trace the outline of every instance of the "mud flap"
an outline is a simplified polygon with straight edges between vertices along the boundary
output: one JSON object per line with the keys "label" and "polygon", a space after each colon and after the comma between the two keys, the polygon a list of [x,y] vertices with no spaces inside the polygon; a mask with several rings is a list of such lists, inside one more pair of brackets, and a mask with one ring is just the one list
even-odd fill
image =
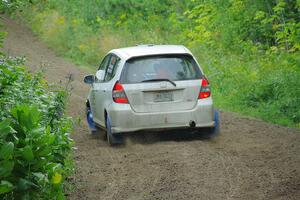
{"label": "mud flap", "polygon": [[111,131],[111,124],[110,119],[107,115],[106,124],[106,131],[109,145],[118,145],[123,144],[124,140],[123,142],[123,138],[121,134],[113,134]]}
{"label": "mud flap", "polygon": [[86,114],[87,120],[88,125],[90,130],[92,131],[96,131],[96,127],[94,121],[93,120],[93,116],[91,111],[90,108],[87,108]]}

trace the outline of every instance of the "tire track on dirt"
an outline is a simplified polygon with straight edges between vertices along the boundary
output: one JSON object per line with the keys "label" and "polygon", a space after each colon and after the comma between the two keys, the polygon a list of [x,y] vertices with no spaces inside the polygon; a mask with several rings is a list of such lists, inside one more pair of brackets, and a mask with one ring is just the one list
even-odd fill
{"label": "tire track on dirt", "polygon": [[111,148],[102,140],[100,135],[94,136],[88,134],[87,125],[84,121],[84,101],[89,87],[81,82],[86,72],[82,69],[56,55],[50,50],[25,26],[4,16],[3,22],[9,34],[4,44],[4,50],[12,55],[23,55],[27,57],[27,63],[32,71],[37,70],[42,64],[46,71],[45,75],[47,80],[52,83],[66,82],[66,76],[73,75],[73,89],[68,108],[68,113],[75,118],[81,117],[82,121],[77,127],[72,137],[75,141],[77,149],[73,151],[76,165],[75,175],[70,179],[75,189],[69,194],[68,199],[172,199],[246,199],[287,199],[296,200],[300,199],[300,134],[299,130],[277,126],[231,113],[221,112],[221,135],[211,140],[205,139],[199,135],[180,131],[173,133],[157,133],[135,134],[126,137],[128,142],[126,146],[119,148]]}

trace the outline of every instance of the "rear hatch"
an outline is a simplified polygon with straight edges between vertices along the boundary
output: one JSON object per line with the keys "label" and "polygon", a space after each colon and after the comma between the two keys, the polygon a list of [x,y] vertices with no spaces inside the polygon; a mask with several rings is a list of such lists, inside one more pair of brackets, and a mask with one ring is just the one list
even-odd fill
{"label": "rear hatch", "polygon": [[135,112],[142,113],[167,112],[189,110],[193,109],[197,105],[199,90],[200,92],[202,74],[198,66],[191,55],[177,55],[160,55],[132,58],[126,62],[125,66],[124,66],[120,81],[123,86],[131,107]]}

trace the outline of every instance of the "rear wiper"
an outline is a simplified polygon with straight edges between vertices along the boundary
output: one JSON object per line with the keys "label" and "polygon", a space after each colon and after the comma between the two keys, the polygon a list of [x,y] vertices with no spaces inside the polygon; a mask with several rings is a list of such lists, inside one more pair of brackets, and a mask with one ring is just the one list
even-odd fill
{"label": "rear wiper", "polygon": [[160,79],[149,79],[141,81],[143,82],[158,82],[165,81],[169,82],[176,87],[176,83],[175,82],[168,79],[162,78]]}

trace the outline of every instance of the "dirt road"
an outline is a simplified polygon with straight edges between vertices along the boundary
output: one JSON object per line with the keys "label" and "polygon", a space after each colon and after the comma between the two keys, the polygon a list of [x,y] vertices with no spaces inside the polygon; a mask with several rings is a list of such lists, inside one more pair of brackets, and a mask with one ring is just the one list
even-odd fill
{"label": "dirt road", "polygon": [[[84,121],[77,127],[73,137],[76,143],[77,150],[73,150],[76,164],[76,172],[71,181],[74,185],[74,191],[67,195],[69,199],[173,199],[210,199],[214,200],[221,199],[253,199],[257,200],[264,199],[300,199],[300,131],[270,124],[231,113],[221,112],[221,135],[211,140],[204,139],[196,135],[181,132],[177,133],[163,133],[157,134],[151,133],[128,136],[126,146],[119,148],[111,148],[98,136],[91,136]],[[51,82],[57,82],[64,79],[67,75],[72,74],[75,80],[73,84],[74,89],[71,96],[68,111],[73,117],[80,117],[84,120],[84,101],[88,88],[82,81],[85,72],[73,64],[56,55],[50,50],[28,29],[12,20],[6,18],[2,20],[9,34],[3,48],[12,55],[23,55],[27,57],[28,63],[33,71],[42,65],[47,69],[46,78]]]}

